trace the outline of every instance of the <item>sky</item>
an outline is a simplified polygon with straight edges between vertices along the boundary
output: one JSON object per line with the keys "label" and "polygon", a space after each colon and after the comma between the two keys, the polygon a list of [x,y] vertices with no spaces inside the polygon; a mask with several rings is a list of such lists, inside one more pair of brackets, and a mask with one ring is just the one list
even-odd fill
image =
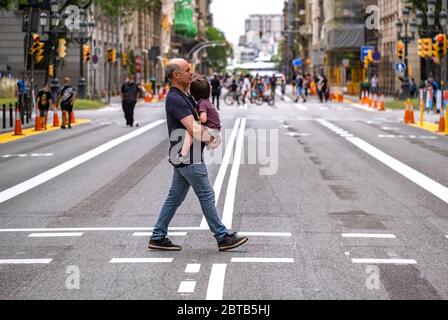
{"label": "sky", "polygon": [[225,33],[227,39],[234,44],[238,45],[239,37],[245,33],[245,19],[251,14],[282,14],[284,5],[284,0],[212,0],[211,9],[214,21],[214,26]]}

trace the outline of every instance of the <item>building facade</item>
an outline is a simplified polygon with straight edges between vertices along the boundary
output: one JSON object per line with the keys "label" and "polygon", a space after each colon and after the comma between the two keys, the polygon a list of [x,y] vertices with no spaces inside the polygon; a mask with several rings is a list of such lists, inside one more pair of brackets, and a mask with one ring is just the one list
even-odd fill
{"label": "building facade", "polygon": [[[401,84],[394,69],[394,64],[398,61],[397,54],[397,32],[396,23],[397,19],[402,19],[403,1],[378,0],[378,4],[381,18],[380,21],[379,46],[382,57],[379,69],[379,81],[381,87],[386,94],[394,95],[398,96]],[[418,51],[416,41],[409,45],[409,66],[410,76],[415,78],[417,82],[421,81],[420,63],[420,59],[417,52]]]}

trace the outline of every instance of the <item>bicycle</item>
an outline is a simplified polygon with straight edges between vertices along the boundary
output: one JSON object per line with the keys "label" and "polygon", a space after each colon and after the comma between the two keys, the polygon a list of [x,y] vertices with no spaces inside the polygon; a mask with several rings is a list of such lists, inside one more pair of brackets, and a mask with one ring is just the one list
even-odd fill
{"label": "bicycle", "polygon": [[237,101],[238,105],[240,104],[239,99],[241,95],[242,94],[232,92],[228,92],[225,96],[224,99],[224,103],[228,106],[233,106]]}

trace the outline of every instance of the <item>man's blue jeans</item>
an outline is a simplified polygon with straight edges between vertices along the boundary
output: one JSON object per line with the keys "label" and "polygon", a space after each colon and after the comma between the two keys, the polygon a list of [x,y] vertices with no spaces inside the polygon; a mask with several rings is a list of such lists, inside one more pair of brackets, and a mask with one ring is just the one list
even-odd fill
{"label": "man's blue jeans", "polygon": [[209,182],[207,170],[205,164],[194,164],[179,168],[174,168],[174,172],[171,189],[162,209],[152,235],[151,240],[160,240],[167,236],[168,231],[168,227],[177,210],[184,200],[191,186],[194,190],[200,202],[202,210],[210,229],[214,234],[217,241],[221,241],[228,232],[225,226],[220,219],[215,204],[215,193]]}

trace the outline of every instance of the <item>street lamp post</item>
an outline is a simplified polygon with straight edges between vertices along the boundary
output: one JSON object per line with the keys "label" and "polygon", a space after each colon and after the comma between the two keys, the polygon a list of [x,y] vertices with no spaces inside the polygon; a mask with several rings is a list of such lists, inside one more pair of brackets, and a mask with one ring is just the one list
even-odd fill
{"label": "street lamp post", "polygon": [[95,25],[94,21],[88,21],[87,15],[85,9],[80,9],[80,29],[76,36],[73,32],[69,33],[72,40],[79,45],[80,49],[80,75],[78,85],[78,94],[80,98],[85,98],[86,88],[86,80],[84,70],[84,63],[83,48],[87,43],[91,41]]}
{"label": "street lamp post", "polygon": [[[417,31],[417,24],[415,20],[410,20],[410,11],[409,7],[405,7],[402,12],[403,17],[403,21],[399,20],[396,22],[397,32],[397,36],[398,40],[403,42],[405,47],[404,60],[406,67],[404,71],[404,75],[402,83],[402,90],[401,99],[407,99],[409,96],[410,83],[409,76],[409,57],[408,59],[409,44],[415,40],[415,34]],[[404,28],[404,34],[403,31],[403,26]]]}
{"label": "street lamp post", "polygon": [[[418,9],[416,13],[418,30],[419,30],[419,34],[421,38],[433,38],[435,34],[435,25],[436,17],[435,12],[436,4],[436,0],[428,0],[428,9],[426,13],[426,28],[423,28],[424,24],[425,17],[425,13],[419,10]],[[429,57],[425,60],[432,65],[432,57]],[[424,77],[428,76],[424,71]]]}

